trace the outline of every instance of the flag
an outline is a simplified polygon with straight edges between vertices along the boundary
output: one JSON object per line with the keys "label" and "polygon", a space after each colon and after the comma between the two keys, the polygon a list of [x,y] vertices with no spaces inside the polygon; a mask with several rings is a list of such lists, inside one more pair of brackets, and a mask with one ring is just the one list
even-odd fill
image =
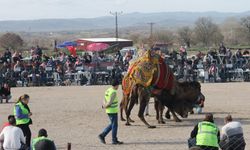
{"label": "flag", "polygon": [[74,56],[75,58],[76,54],[76,47],[72,46],[67,46],[68,51],[69,49],[70,54]]}

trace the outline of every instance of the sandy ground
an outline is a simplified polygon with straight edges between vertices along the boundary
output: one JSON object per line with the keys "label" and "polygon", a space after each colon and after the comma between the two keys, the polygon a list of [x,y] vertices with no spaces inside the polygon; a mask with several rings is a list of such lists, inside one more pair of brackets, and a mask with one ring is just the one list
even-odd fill
{"label": "sandy ground", "polygon": [[[168,120],[165,125],[158,125],[155,119],[155,113],[153,109],[153,103],[150,104],[150,116],[146,118],[150,124],[158,126],[156,129],[147,129],[138,118],[137,115],[138,106],[137,105],[133,111],[132,118],[136,121],[132,126],[128,127],[124,125],[124,122],[119,121],[119,129],[118,138],[126,143],[120,146],[114,146],[110,144],[111,140],[111,135],[107,136],[106,140],[108,144],[106,145],[101,144],[97,138],[97,136],[109,122],[105,112],[101,108],[103,98],[103,94],[107,86],[72,86],[70,87],[44,87],[22,88],[12,88],[13,97],[13,101],[22,94],[27,93],[31,96],[30,107],[33,114],[33,125],[31,125],[32,135],[34,137],[36,136],[39,129],[44,128],[48,130],[49,137],[54,140],[59,150],[60,149],[65,149],[68,142],[72,143],[72,150],[93,150],[114,149],[125,150],[129,149],[144,150],[183,150],[187,149],[187,140],[194,125],[203,119],[204,115],[191,115],[180,123],[176,123],[172,120]],[[218,84],[202,84],[202,90],[206,98],[206,100],[204,112],[212,112],[214,115],[216,124],[221,128],[223,125],[223,118],[230,112],[236,120],[240,121],[243,125],[246,140],[247,144],[250,144],[250,121],[249,116],[250,100],[248,95],[250,94],[250,83],[228,83]],[[7,120],[7,116],[13,112],[14,103],[8,104],[0,104],[0,126]],[[121,91],[119,91],[119,98],[121,98]]]}

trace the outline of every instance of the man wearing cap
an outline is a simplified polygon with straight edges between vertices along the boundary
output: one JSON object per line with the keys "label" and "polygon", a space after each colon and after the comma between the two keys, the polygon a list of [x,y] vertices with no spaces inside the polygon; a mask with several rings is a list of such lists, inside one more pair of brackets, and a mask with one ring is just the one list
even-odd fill
{"label": "man wearing cap", "polygon": [[32,150],[56,150],[56,148],[54,142],[48,138],[46,137],[48,137],[47,132],[45,129],[40,129],[38,133],[38,137],[32,140]]}
{"label": "man wearing cap", "polygon": [[103,108],[105,108],[107,114],[111,122],[98,137],[100,139],[101,143],[106,144],[105,139],[106,135],[112,130],[112,144],[122,144],[124,143],[120,141],[119,142],[117,138],[118,122],[118,109],[119,111],[118,104],[118,100],[117,91],[119,87],[119,81],[117,80],[113,80],[112,83],[112,87],[109,88],[105,93],[105,98],[104,103],[102,107]]}

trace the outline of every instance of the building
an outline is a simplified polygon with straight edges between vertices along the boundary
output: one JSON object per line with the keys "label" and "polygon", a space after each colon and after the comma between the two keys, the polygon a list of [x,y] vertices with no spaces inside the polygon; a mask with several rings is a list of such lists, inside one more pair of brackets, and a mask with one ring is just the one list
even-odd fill
{"label": "building", "polygon": [[118,47],[118,49],[122,49],[124,47],[128,47],[133,46],[133,42],[134,41],[125,39],[117,38],[81,38],[76,40],[78,46],[77,47],[78,50],[86,50],[87,45],[94,43],[105,43],[110,45],[111,46]]}

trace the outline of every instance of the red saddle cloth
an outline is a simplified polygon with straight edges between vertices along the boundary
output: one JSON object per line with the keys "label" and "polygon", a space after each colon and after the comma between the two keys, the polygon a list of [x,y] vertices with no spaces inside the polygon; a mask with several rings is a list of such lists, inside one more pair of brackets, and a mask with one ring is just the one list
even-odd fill
{"label": "red saddle cloth", "polygon": [[157,77],[154,78],[153,81],[154,88],[161,89],[165,89],[169,90],[173,88],[174,76],[169,66],[167,65],[166,64],[163,59],[160,59],[160,63],[158,65],[158,72],[159,72],[157,76]]}

